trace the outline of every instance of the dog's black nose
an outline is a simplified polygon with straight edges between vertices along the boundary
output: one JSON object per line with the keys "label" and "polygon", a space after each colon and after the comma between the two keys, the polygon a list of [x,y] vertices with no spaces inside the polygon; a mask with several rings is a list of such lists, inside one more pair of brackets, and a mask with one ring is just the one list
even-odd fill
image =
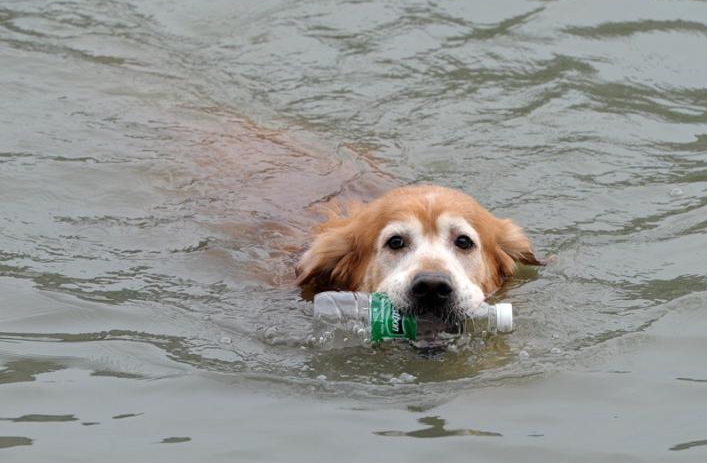
{"label": "dog's black nose", "polygon": [[413,278],[410,290],[412,298],[421,308],[436,309],[447,304],[454,295],[454,291],[449,274],[438,272],[420,272]]}

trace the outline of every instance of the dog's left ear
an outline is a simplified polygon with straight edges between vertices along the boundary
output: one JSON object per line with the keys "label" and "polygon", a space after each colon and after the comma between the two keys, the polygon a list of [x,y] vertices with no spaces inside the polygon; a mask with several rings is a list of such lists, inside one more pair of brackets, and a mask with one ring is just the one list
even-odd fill
{"label": "dog's left ear", "polygon": [[[529,240],[525,235],[519,226],[509,219],[499,219],[496,238],[499,249],[514,261],[529,265],[545,266],[549,260],[536,258]],[[512,275],[514,269],[503,268],[506,275]],[[506,263],[503,267],[507,267],[509,263],[507,259],[502,259]]]}

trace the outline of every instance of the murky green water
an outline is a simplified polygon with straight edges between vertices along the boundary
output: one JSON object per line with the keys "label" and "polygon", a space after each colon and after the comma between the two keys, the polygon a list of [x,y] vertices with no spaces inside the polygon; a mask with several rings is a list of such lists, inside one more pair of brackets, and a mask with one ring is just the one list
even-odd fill
{"label": "murky green water", "polygon": [[[699,1],[332,2],[267,0],[255,3],[218,0],[207,2],[73,2],[5,1],[0,5],[0,454],[1,461],[319,461],[327,459],[522,461],[705,461],[707,457],[707,94],[707,3]],[[325,354],[302,345],[309,326],[308,306],[292,286],[292,266],[316,217],[315,206],[334,197],[368,199],[392,186],[426,181],[463,189],[497,214],[523,223],[541,255],[558,255],[548,268],[523,270],[498,296],[518,307],[517,331],[481,351],[454,353],[430,360],[399,346]]]}

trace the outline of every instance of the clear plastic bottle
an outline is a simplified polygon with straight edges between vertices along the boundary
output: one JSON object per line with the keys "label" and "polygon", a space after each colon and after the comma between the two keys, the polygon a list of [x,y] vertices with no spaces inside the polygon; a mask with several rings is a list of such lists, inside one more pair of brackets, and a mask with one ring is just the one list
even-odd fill
{"label": "clear plastic bottle", "polygon": [[393,306],[387,295],[380,293],[346,292],[329,291],[317,294],[314,298],[313,329],[312,342],[325,349],[332,349],[366,345],[389,339],[407,339],[413,341],[421,340],[434,342],[457,338],[463,334],[471,332],[505,333],[513,331],[513,320],[512,305],[508,303],[492,305],[482,303],[466,314],[467,318],[463,323],[452,325],[446,324],[435,317],[417,317],[402,313]]}

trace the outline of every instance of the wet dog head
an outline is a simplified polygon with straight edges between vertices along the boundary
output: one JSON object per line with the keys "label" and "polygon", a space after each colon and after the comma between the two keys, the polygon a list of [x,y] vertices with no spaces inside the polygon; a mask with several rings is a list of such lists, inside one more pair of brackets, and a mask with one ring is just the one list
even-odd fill
{"label": "wet dog head", "polygon": [[299,286],[313,285],[317,291],[331,289],[388,293],[396,307],[415,314],[431,313],[445,320],[458,318],[500,287],[506,278],[515,272],[517,261],[534,265],[543,265],[534,255],[529,241],[518,226],[509,220],[496,218],[470,197],[456,190],[430,186],[413,186],[395,189],[369,204],[352,206],[347,214],[334,217],[317,227],[314,242],[300,260],[297,270]]}

